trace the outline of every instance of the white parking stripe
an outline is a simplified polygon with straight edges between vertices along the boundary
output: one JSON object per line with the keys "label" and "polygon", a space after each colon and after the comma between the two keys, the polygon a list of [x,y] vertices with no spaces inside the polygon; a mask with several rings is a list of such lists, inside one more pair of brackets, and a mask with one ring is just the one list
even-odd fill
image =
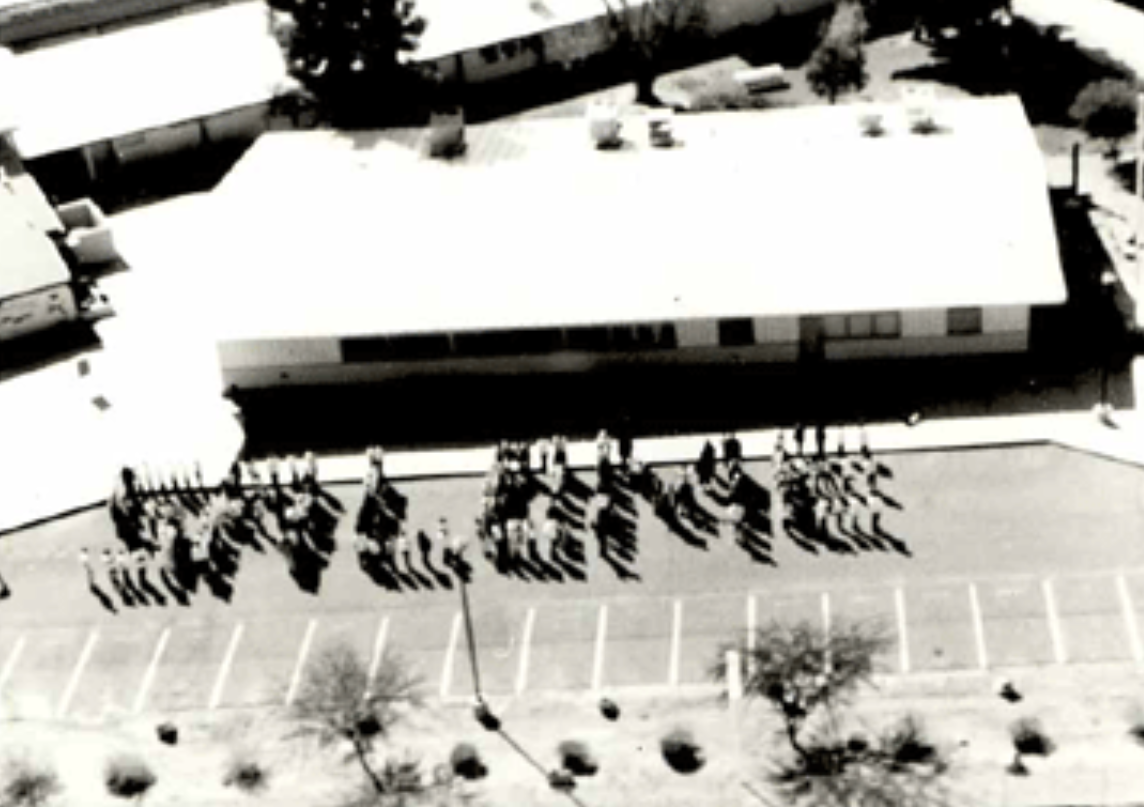
{"label": "white parking stripe", "polygon": [[527,687],[528,669],[530,662],[530,651],[536,613],[534,607],[529,607],[526,614],[521,643],[519,665],[515,687],[516,695],[522,694]]}
{"label": "white parking stripe", "polygon": [[673,604],[673,611],[671,645],[668,678],[669,685],[674,686],[679,685],[680,673],[681,639],[683,616],[683,605],[681,600],[676,599]]}
{"label": "white parking stripe", "polygon": [[[1117,586],[1123,613],[1131,651],[1134,662],[1138,664],[1144,663],[1144,647],[1142,647],[1137,618],[1129,589],[1123,574],[1117,574]],[[0,678],[0,690],[4,679]]]}
{"label": "white parking stripe", "polygon": [[604,660],[608,619],[608,609],[607,604],[601,604],[599,610],[593,663],[592,682],[592,690],[597,692],[601,690],[603,682]]}
{"label": "white parking stripe", "polygon": [[758,627],[757,624],[757,603],[756,598],[753,594],[747,595],[747,612],[746,629],[747,633],[745,646],[749,656],[754,650],[757,639],[756,635]]}
{"label": "white parking stripe", "polygon": [[457,644],[459,639],[462,623],[462,614],[458,611],[454,616],[444,660],[440,685],[440,698],[443,700],[447,698],[450,690]]}
{"label": "white parking stripe", "polygon": [[376,637],[369,669],[369,677],[365,695],[367,699],[372,695],[370,687],[377,678],[384,655],[389,625],[389,616],[387,615],[381,619]]}
{"label": "white parking stripe", "polygon": [[298,656],[285,699],[285,706],[289,707],[293,704],[297,696],[317,625],[317,619],[310,619],[300,647]]}
{"label": "white parking stripe", "polygon": [[910,659],[908,643],[907,617],[904,593],[901,587],[895,587],[894,594],[898,631],[899,653],[900,672],[905,674],[910,672]]}
{"label": "white parking stripe", "polygon": [[212,711],[216,709],[221,702],[226,682],[244,630],[244,624],[240,621],[235,626],[211,692],[208,708]]}
{"label": "white parking stripe", "polygon": [[821,604],[823,624],[824,636],[829,637],[831,633],[831,612],[830,593],[824,591],[821,596]]}
{"label": "white parking stripe", "polygon": [[0,694],[1,696],[7,683],[13,674],[26,644],[26,637],[21,635],[6,659],[4,667],[0,672]]}
{"label": "white parking stripe", "polygon": [[972,619],[974,626],[975,640],[978,659],[978,667],[984,670],[988,668],[988,659],[982,614],[977,589],[975,583],[969,582],[968,587]]}
{"label": "white parking stripe", "polygon": [[1055,661],[1059,664],[1067,663],[1067,652],[1056,606],[1054,589],[1051,579],[1042,579],[1042,587]]}
{"label": "white parking stripe", "polygon": [[99,635],[98,629],[93,629],[89,634],[78,660],[56,710],[56,718],[61,719],[65,718],[78,687],[84,671],[95,648]]}
{"label": "white parking stripe", "polygon": [[157,670],[169,639],[171,631],[170,627],[165,627],[161,633],[139,689],[133,707],[133,712],[137,715],[143,713],[150,690],[153,685]]}

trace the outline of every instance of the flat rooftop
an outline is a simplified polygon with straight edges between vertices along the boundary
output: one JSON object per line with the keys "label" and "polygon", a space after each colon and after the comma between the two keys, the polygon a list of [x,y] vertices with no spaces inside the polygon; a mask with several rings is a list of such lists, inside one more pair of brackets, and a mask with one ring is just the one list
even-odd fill
{"label": "flat rooftop", "polygon": [[42,226],[47,222],[35,200],[29,197],[27,186],[4,179],[0,184],[0,285],[0,301],[69,282],[71,278],[70,271],[52,240],[46,234]]}
{"label": "flat rooftop", "polygon": [[265,6],[261,1],[184,14],[170,19],[76,39],[24,53],[13,58],[5,71],[16,79],[19,94],[15,142],[23,158],[29,159],[269,100],[286,77],[285,65],[274,39],[268,33]]}
{"label": "flat rooftop", "polygon": [[224,293],[214,296],[211,319],[220,339],[369,335],[729,317],[1061,303],[1066,297],[1041,157],[1019,101],[1008,97],[943,103],[936,113],[944,131],[926,136],[909,132],[898,108],[886,108],[888,134],[877,139],[860,135],[858,106],[680,116],[674,123],[680,146],[652,149],[639,113],[626,120],[627,146],[615,152],[594,149],[582,119],[502,122],[468,127],[468,154],[449,162],[425,157],[423,129],[349,135],[326,132],[264,134],[203,206],[206,214],[185,225],[200,231],[172,260],[192,262],[204,283]]}

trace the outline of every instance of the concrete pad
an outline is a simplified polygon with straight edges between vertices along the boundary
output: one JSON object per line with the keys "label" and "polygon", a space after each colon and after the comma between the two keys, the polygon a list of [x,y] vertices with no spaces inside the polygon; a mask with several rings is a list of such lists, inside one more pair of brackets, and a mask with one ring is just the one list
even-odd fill
{"label": "concrete pad", "polygon": [[74,671],[90,633],[90,627],[43,628],[27,634],[25,645],[16,667],[5,686],[3,694],[4,719],[49,719],[55,716],[58,704]]}
{"label": "concrete pad", "polygon": [[[258,619],[246,620],[243,636],[234,656],[228,679],[222,694],[221,704],[228,707],[274,704],[281,704],[287,693],[309,620],[317,615],[292,614],[279,616],[262,616]],[[320,639],[322,625],[319,619],[315,639]]]}
{"label": "concrete pad", "polygon": [[686,684],[710,682],[709,670],[718,660],[721,647],[727,643],[738,642],[746,632],[747,600],[743,595],[718,595],[687,598],[682,601],[682,620],[680,662],[680,683]]}
{"label": "concrete pad", "polygon": [[974,624],[967,585],[961,582],[945,583],[934,583],[904,587],[903,593],[908,619],[908,644],[912,670],[919,671],[939,671],[976,668],[978,664]]}
{"label": "concrete pad", "polygon": [[978,585],[982,617],[990,667],[999,667],[1047,664],[1055,661],[1052,636],[1041,580],[1018,580],[1017,581],[983,582]]}
{"label": "concrete pad", "polygon": [[603,678],[603,686],[663,685],[668,683],[671,649],[672,619],[672,601],[668,599],[649,600],[620,600],[609,602],[608,630]]}
{"label": "concrete pad", "polygon": [[234,620],[222,619],[181,625],[173,629],[163,658],[158,667],[154,685],[148,700],[149,710],[156,712],[206,709],[236,624]]}
{"label": "concrete pad", "polygon": [[534,628],[528,684],[529,690],[586,689],[591,686],[599,608],[597,603],[584,601],[561,601],[543,605],[538,611]]}
{"label": "concrete pad", "polygon": [[71,704],[68,717],[121,717],[130,714],[164,626],[155,623],[131,625],[122,622],[100,628],[100,635]]}
{"label": "concrete pad", "polygon": [[1087,576],[1072,578],[1059,578],[1054,580],[1054,592],[1067,659],[1071,662],[1127,661],[1132,659],[1131,643],[1126,619],[1117,592],[1115,580],[1110,576]]}

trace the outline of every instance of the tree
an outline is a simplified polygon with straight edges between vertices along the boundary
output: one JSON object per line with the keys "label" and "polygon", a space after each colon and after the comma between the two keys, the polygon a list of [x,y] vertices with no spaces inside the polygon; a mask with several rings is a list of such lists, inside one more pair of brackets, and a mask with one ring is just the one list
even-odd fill
{"label": "tree", "polygon": [[372,761],[373,744],[376,739],[386,737],[408,708],[420,706],[420,680],[408,672],[405,664],[395,657],[383,657],[375,676],[371,677],[356,650],[344,643],[325,648],[307,670],[299,689],[294,711],[304,731],[315,733],[320,741],[327,744],[339,741],[350,741],[354,757],[377,795],[387,795],[394,791],[399,778],[389,776],[390,761],[380,770]]}
{"label": "tree", "polygon": [[864,11],[859,3],[843,0],[837,4],[834,14],[826,26],[819,44],[811,57],[807,72],[807,78],[814,92],[834,104],[839,96],[848,91],[857,91],[864,87],[868,79],[865,67],[864,39],[867,29]]}
{"label": "tree", "polygon": [[1110,152],[1115,154],[1120,142],[1135,131],[1137,112],[1137,94],[1141,91],[1133,82],[1119,79],[1103,79],[1090,83],[1082,88],[1069,110],[1069,116],[1078,123],[1087,134],[1094,138],[1107,141]]}
{"label": "tree", "polygon": [[[935,805],[940,798],[941,779],[948,767],[944,756],[926,737],[921,722],[911,716],[872,737],[862,732],[847,732],[841,711],[873,677],[876,657],[887,649],[888,641],[879,627],[860,623],[833,625],[829,632],[807,622],[790,627],[775,623],[757,630],[752,643],[737,643],[744,671],[744,690],[748,697],[765,700],[782,721],[781,736],[790,753],[769,776],[787,805]],[[712,671],[717,679],[726,679],[726,646]]]}
{"label": "tree", "polygon": [[658,102],[653,91],[653,84],[661,69],[663,58],[690,40],[694,40],[707,33],[708,17],[704,0],[604,0],[608,24],[612,35],[614,48],[628,61],[635,74],[637,89],[637,103],[656,106]]}
{"label": "tree", "polygon": [[384,119],[397,108],[405,105],[420,76],[401,56],[415,50],[426,27],[426,21],[415,14],[413,0],[268,0],[271,30],[283,51],[289,73],[311,97],[328,120],[339,125],[369,124]]}
{"label": "tree", "polygon": [[925,42],[932,42],[942,37],[944,31],[952,31],[959,38],[968,34],[977,33],[987,29],[994,23],[1008,17],[1011,13],[1011,0],[918,0],[915,27],[915,38]]}

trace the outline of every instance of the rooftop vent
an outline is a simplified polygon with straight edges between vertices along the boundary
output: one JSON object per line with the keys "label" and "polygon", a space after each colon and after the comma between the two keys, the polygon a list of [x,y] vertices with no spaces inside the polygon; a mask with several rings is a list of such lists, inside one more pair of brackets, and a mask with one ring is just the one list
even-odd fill
{"label": "rooftop vent", "polygon": [[594,104],[589,107],[587,114],[590,134],[597,148],[602,149],[615,149],[622,145],[622,139],[621,135],[622,125],[618,110],[615,106],[603,104]]}
{"label": "rooftop vent", "polygon": [[942,130],[936,115],[938,104],[933,88],[928,86],[912,86],[903,88],[901,92],[902,103],[905,113],[906,121],[910,131],[920,134],[932,134]]}
{"label": "rooftop vent", "polygon": [[652,109],[648,115],[649,138],[652,145],[657,147],[666,148],[672,147],[675,143],[673,121],[674,123],[674,112],[670,109]]}

